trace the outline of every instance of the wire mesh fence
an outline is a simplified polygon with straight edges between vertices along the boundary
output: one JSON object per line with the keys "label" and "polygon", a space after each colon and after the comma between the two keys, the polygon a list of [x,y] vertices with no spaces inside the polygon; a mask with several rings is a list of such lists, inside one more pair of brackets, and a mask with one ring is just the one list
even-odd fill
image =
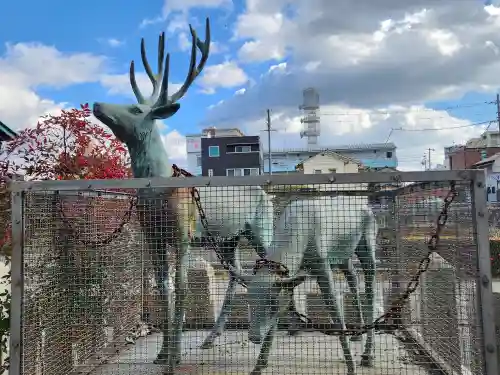
{"label": "wire mesh fence", "polygon": [[[47,375],[91,374],[161,374],[175,367],[175,373],[210,374],[220,373],[307,374],[319,373],[372,374],[489,374],[497,363],[487,362],[485,347],[495,338],[488,335],[493,323],[484,321],[485,313],[491,313],[491,288],[481,288],[480,279],[489,276],[487,236],[487,219],[484,197],[477,199],[473,183],[478,174],[445,174],[399,174],[396,182],[391,174],[340,175],[332,182],[325,176],[301,176],[302,186],[287,176],[213,179],[209,187],[199,178],[163,180],[156,185],[139,180],[107,181],[90,187],[77,182],[23,183],[15,184],[13,215],[21,257],[14,257],[13,268],[18,267],[22,293],[13,289],[13,310],[21,306],[18,336],[14,326],[12,374]],[[452,180],[456,191],[437,250],[429,253],[428,243]],[[428,268],[414,292],[405,299],[400,298],[429,254]],[[197,185],[202,209],[201,221],[190,191]],[[389,310],[390,315],[371,324]],[[126,192],[108,190],[128,188]]]}

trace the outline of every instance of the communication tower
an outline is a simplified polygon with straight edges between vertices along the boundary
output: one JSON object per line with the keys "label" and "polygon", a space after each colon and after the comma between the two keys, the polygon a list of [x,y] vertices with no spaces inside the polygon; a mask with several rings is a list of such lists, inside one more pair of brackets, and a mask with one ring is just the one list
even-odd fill
{"label": "communication tower", "polygon": [[303,125],[302,131],[300,133],[301,138],[307,137],[307,142],[308,146],[317,145],[318,141],[318,137],[320,134],[320,122],[319,99],[319,95],[315,88],[308,88],[303,90],[303,104],[298,107],[302,112],[301,122]]}

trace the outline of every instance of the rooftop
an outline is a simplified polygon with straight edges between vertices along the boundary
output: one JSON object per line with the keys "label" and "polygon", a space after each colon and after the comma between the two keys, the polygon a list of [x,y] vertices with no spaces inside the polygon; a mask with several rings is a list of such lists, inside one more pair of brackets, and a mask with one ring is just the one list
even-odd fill
{"label": "rooftop", "polygon": [[495,162],[499,157],[500,159],[500,153],[497,153],[476,163],[472,165],[472,169],[473,167],[474,169],[484,167]]}
{"label": "rooftop", "polygon": [[359,165],[357,166],[362,166],[362,163],[359,161],[349,157],[330,150],[327,150],[329,151],[322,152],[308,158],[302,161],[298,164],[297,164],[296,168],[300,168],[304,165],[303,164],[308,162],[320,155],[322,156],[326,155],[331,156],[340,160],[346,163],[351,163]]}
{"label": "rooftop", "polygon": [[17,133],[15,132],[2,122],[0,120],[0,140],[3,141],[8,141],[12,139],[17,136]]}
{"label": "rooftop", "polygon": [[199,137],[206,136],[206,135],[210,129],[211,130],[215,131],[215,134],[225,132],[236,132],[242,136],[246,135],[238,128],[220,128],[212,127],[214,128],[209,128],[203,129],[201,133],[198,133],[186,134],[186,137]]}
{"label": "rooftop", "polygon": [[356,144],[335,146],[323,147],[299,148],[275,149],[271,151],[274,153],[317,153],[331,151],[337,152],[342,151],[358,151],[378,149],[381,150],[392,150],[396,149],[396,145],[391,142],[387,143],[382,143],[360,144]]}

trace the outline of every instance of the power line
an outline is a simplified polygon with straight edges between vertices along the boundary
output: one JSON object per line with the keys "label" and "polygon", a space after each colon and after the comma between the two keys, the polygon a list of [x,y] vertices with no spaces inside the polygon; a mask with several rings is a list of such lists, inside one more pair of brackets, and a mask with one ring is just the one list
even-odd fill
{"label": "power line", "polygon": [[[425,108],[401,110],[379,110],[375,109],[362,112],[338,112],[334,113],[330,112],[321,112],[321,116],[338,116],[375,115],[409,114],[443,111],[450,111],[488,105],[497,104],[494,100],[493,102],[483,102],[469,103],[441,108]],[[229,116],[225,117],[221,117],[212,121],[201,121],[198,126],[204,127],[218,123],[233,122],[238,118],[234,116]],[[450,116],[434,116],[432,117],[418,118],[415,120],[434,120],[448,118]],[[480,113],[477,113],[478,116]]]}
{"label": "power line", "polygon": [[497,119],[499,130],[500,132],[500,96],[497,92],[496,97],[496,101],[497,115]]}
{"label": "power line", "polygon": [[[496,104],[496,102],[479,102],[477,103],[472,103],[452,106],[440,108],[421,108],[417,109],[395,110],[384,110],[370,109],[365,112],[341,112],[335,113],[321,112],[321,115],[331,116],[340,115],[338,116],[359,115],[363,115],[367,114],[374,115],[378,114],[380,115],[401,114],[425,112],[450,111],[488,105]],[[439,118],[439,117],[428,118],[430,119]],[[444,118],[445,116],[441,116]]]}
{"label": "power line", "polygon": [[405,128],[399,127],[401,128],[394,128],[395,131],[413,132],[428,131],[435,131],[453,129],[457,129],[462,128],[471,127],[488,124],[492,122],[492,120],[490,120],[486,121],[478,122],[466,125],[456,126],[450,127],[432,128],[412,129]]}

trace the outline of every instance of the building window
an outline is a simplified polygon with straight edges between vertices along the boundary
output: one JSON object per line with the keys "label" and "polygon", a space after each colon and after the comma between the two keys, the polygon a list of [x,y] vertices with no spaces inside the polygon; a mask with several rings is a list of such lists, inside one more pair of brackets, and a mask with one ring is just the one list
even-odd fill
{"label": "building window", "polygon": [[316,174],[322,174],[322,170],[318,169],[315,169],[313,173]]}
{"label": "building window", "polygon": [[243,171],[243,172],[245,176],[254,175],[259,175],[259,169],[257,168],[245,168]]}
{"label": "building window", "polygon": [[201,167],[202,165],[202,159],[200,155],[197,155],[196,158],[196,165],[197,167]]}
{"label": "building window", "polygon": [[209,146],[209,157],[219,157],[220,155],[219,146]]}
{"label": "building window", "polygon": [[232,168],[226,170],[226,175],[229,176],[250,176],[259,175],[260,173],[260,169],[258,168]]}
{"label": "building window", "polygon": [[330,168],[328,169],[330,173],[336,173],[337,172],[336,168]]}
{"label": "building window", "polygon": [[238,153],[247,153],[252,151],[251,148],[251,146],[236,146],[235,148],[235,152]]}
{"label": "building window", "polygon": [[386,152],[386,157],[390,159],[391,157],[392,159],[393,153],[391,151],[387,151],[389,152]]}
{"label": "building window", "polygon": [[211,177],[213,176],[213,169],[208,169],[208,176]]}

